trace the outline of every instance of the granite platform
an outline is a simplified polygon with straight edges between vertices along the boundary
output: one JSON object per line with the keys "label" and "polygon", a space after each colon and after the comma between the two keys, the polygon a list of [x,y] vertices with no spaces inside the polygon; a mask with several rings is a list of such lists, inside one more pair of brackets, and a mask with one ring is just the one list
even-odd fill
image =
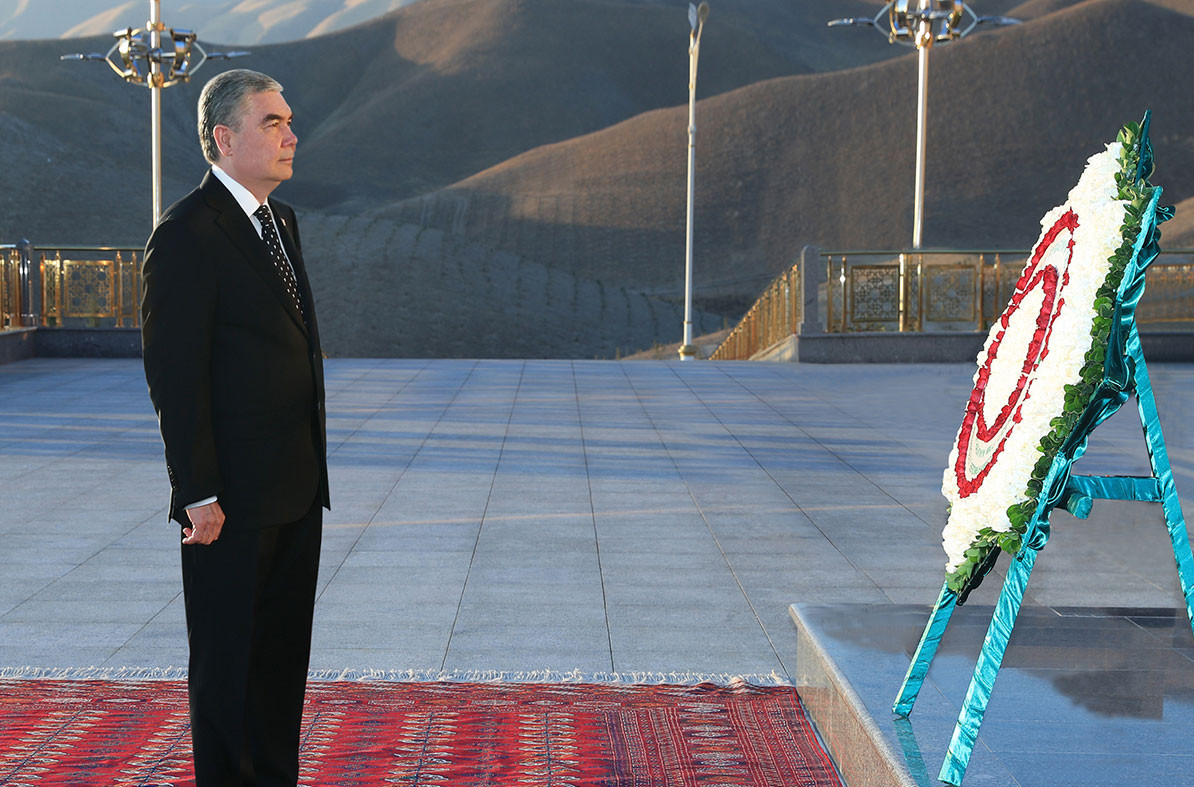
{"label": "granite platform", "polygon": [[[373,359],[332,359],[326,364],[333,510],[326,515],[311,667],[322,675],[573,680],[798,682],[812,663],[788,607],[858,610],[827,613],[818,638],[841,641],[842,674],[876,689],[868,712],[880,725],[906,665],[906,651],[943,579],[941,473],[971,385],[973,364],[833,365],[699,362]],[[30,359],[0,366],[0,674],[131,675],[180,669],[186,662],[177,529],[166,521],[168,493],[161,446],[138,359]],[[1132,659],[1119,663],[1115,697],[1136,696],[1166,723],[1189,731],[1187,668],[1191,631],[1173,623],[1182,607],[1169,543],[1154,504],[1098,503],[1089,520],[1058,522],[1029,585],[1024,613],[1090,633],[1109,625],[1137,627],[1136,645],[1158,634],[1141,626],[1169,618],[1174,638],[1165,693],[1151,689],[1156,669]],[[1002,675],[988,714],[991,751],[1004,751],[998,718],[1028,722],[1035,781],[997,759],[977,755],[967,784],[984,784],[984,762],[997,761],[1025,785],[1089,762],[1097,777],[1144,726],[1108,738],[1091,725],[1098,715],[1040,674]],[[931,679],[940,701],[927,691],[911,720],[924,765],[933,776],[937,730],[976,651],[964,615],[992,603],[999,581],[990,579],[959,613]],[[1151,372],[1183,507],[1194,512],[1194,365],[1154,364]],[[1141,431],[1127,408],[1097,430],[1080,471],[1129,474],[1148,471]],[[843,616],[871,623],[880,645],[861,645],[830,622]],[[1110,618],[1105,607],[1145,610]],[[839,752],[842,768],[864,756]]]}
{"label": "granite platform", "polygon": [[[1194,633],[1183,609],[1032,606],[1020,613],[963,784],[996,787],[1187,787],[1194,784]],[[795,604],[790,612],[799,630],[796,686],[850,787],[927,787],[940,784],[937,779],[993,608],[969,604],[957,608],[911,715],[899,719],[891,708],[929,613],[929,606],[842,604],[831,605]]]}

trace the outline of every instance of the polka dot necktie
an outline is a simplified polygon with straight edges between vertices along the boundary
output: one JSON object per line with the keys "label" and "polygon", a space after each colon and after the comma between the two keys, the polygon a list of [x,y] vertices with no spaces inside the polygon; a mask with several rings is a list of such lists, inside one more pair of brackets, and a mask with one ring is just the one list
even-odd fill
{"label": "polka dot necktie", "polygon": [[269,250],[271,258],[294,304],[301,314],[303,313],[296,280],[292,267],[285,255],[268,206],[263,204],[252,214],[260,221],[262,228],[262,238],[265,242]]}

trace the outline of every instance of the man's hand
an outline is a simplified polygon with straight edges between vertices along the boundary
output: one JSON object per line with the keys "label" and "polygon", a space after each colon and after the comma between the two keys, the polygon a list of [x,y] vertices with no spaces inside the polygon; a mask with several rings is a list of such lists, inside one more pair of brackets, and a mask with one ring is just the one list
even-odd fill
{"label": "man's hand", "polygon": [[219,537],[225,518],[220,503],[216,501],[209,504],[186,510],[193,527],[183,527],[184,536],[182,543],[186,545],[207,545],[216,541]]}

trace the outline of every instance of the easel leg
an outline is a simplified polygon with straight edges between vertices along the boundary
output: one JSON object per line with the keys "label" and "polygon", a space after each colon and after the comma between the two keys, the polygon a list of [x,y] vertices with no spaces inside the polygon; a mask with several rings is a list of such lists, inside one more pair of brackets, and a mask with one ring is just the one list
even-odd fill
{"label": "easel leg", "polygon": [[950,590],[947,583],[942,586],[940,594],[932,610],[921,639],[910,663],[907,673],[899,691],[893,707],[893,712],[903,718],[910,714],[949,621],[956,606],[957,594]]}
{"label": "easel leg", "polygon": [[1135,377],[1137,402],[1152,469],[1158,483],[1162,506],[1173,549],[1182,593],[1185,601],[1188,617],[1194,631],[1194,557],[1167,453],[1151,383],[1140,344],[1137,330],[1134,326],[1129,336],[1130,355],[1135,363]]}
{"label": "easel leg", "polygon": [[1177,566],[1181,590],[1185,600],[1188,617],[1194,632],[1194,560],[1187,530],[1176,492],[1170,478],[1169,489],[1163,492],[1163,506]]}
{"label": "easel leg", "polygon": [[1038,551],[1026,545],[1010,566],[995,610],[943,764],[939,776],[940,780],[952,785],[960,785],[968,764],[988,702],[1020,608],[1028,580]]}

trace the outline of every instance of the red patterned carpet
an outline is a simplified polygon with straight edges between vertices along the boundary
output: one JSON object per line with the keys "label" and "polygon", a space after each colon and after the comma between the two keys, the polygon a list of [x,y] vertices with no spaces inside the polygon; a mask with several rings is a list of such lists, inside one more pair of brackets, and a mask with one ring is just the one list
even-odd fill
{"label": "red patterned carpet", "polygon": [[[314,787],[379,787],[386,784],[467,787],[795,787],[841,784],[826,752],[815,739],[795,690],[789,687],[617,686],[580,684],[370,683],[319,681],[309,687],[301,753],[302,784]],[[174,681],[0,680],[0,786],[194,785],[189,770],[190,745],[184,683]]]}

